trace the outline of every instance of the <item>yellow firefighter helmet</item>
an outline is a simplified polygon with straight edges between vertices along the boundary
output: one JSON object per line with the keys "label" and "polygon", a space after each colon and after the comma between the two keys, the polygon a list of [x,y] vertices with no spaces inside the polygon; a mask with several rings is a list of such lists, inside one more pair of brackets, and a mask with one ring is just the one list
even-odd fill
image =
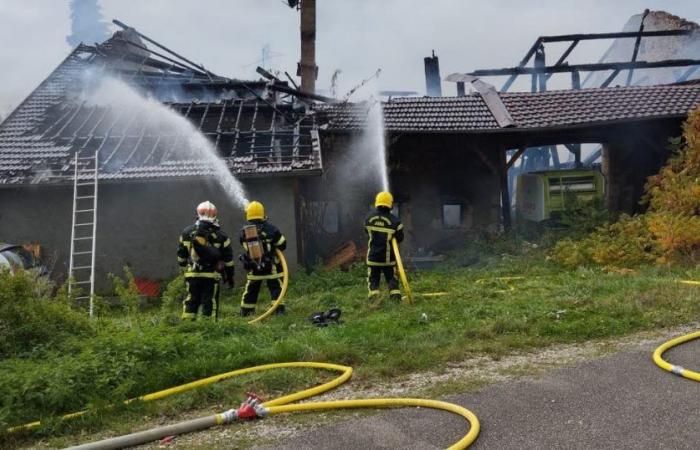
{"label": "yellow firefighter helmet", "polygon": [[263,204],[257,201],[251,201],[246,208],[246,220],[250,221],[253,220],[261,220],[265,218],[265,212]]}
{"label": "yellow firefighter helmet", "polygon": [[381,191],[383,192],[378,193],[375,200],[375,207],[379,207],[382,206],[386,207],[390,209],[393,207],[393,198],[392,194],[386,191]]}

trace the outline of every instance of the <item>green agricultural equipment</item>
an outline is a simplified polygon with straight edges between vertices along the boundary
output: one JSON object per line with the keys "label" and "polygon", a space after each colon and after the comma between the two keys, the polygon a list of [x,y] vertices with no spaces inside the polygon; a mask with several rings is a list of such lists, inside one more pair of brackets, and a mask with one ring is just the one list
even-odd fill
{"label": "green agricultural equipment", "polygon": [[516,190],[516,212],[517,218],[537,222],[554,219],[565,209],[565,196],[572,196],[578,204],[604,199],[604,179],[600,171],[590,170],[575,170],[560,170],[535,172],[519,175],[517,179]]}

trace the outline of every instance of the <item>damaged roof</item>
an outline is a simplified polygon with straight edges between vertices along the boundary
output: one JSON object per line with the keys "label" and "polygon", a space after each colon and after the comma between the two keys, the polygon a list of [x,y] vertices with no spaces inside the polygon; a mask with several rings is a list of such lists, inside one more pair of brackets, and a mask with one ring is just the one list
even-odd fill
{"label": "damaged roof", "polygon": [[99,149],[101,179],[122,180],[170,178],[210,175],[214,171],[191,147],[191,142],[181,125],[161,121],[162,110],[138,106],[131,107],[119,104],[119,100],[99,103],[86,98],[85,91],[106,75],[133,88],[183,117],[211,143],[233,173],[241,175],[296,175],[318,173],[322,169],[314,117],[266,92],[264,82],[233,80],[191,67],[150,51],[126,30],[95,46],[79,45],[0,126],[0,184],[61,182],[72,178],[74,155],[91,156]]}
{"label": "damaged roof", "polygon": [[[504,92],[498,93],[514,122],[513,126],[505,128],[500,127],[482,97],[475,93],[460,97],[441,97],[399,98],[383,103],[385,130],[392,132],[464,132],[470,133],[493,132],[506,132],[514,130],[541,130],[630,121],[639,121],[653,119],[683,117],[700,105],[700,85],[696,83],[689,84],[598,88],[541,92]],[[317,106],[319,122],[326,122],[324,128],[333,131],[359,130],[365,126],[368,104],[331,104]]]}

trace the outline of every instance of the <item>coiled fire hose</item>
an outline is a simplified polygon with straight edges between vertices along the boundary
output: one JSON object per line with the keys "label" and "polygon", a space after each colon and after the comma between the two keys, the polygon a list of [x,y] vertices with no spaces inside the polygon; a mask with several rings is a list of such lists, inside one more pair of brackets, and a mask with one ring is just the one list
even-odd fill
{"label": "coiled fire hose", "polygon": [[[267,370],[297,368],[311,368],[341,372],[338,377],[320,385],[265,402],[251,393],[238,409],[231,409],[221,413],[179,423],[85,444],[69,448],[75,450],[97,450],[116,449],[134,446],[175,435],[202,430],[215,426],[241,421],[252,420],[282,413],[355,408],[385,408],[415,406],[447,411],[460,416],[467,420],[470,425],[467,434],[448,449],[465,449],[477,439],[480,429],[478,418],[468,409],[455,404],[435,400],[406,398],[365,399],[302,403],[292,403],[324,393],[346,382],[352,375],[352,367],[334,364],[313,362],[289,362],[263,365],[237,370],[213,376],[149,394],[124,402],[127,404],[137,400],[142,401],[151,401],[188,391],[234,377]],[[35,422],[9,429],[9,432],[30,429],[39,426],[40,422]],[[87,410],[62,416],[64,420],[85,415]]]}
{"label": "coiled fire hose", "polygon": [[282,266],[283,274],[283,281],[281,290],[280,294],[276,300],[266,312],[254,319],[249,321],[248,323],[251,324],[260,322],[267,318],[274,313],[275,310],[279,307],[285,296],[288,286],[289,281],[289,277],[288,266],[285,258],[283,252],[276,248],[276,254],[279,259]]}
{"label": "coiled fire hose", "polygon": [[[655,364],[664,370],[685,378],[696,381],[700,381],[700,373],[686,369],[681,366],[672,364],[663,359],[663,354],[670,349],[677,346],[688,342],[700,338],[700,330],[692,333],[672,339],[657,347],[652,356],[652,358]],[[691,285],[700,285],[700,281],[688,280],[679,280],[679,283]]]}

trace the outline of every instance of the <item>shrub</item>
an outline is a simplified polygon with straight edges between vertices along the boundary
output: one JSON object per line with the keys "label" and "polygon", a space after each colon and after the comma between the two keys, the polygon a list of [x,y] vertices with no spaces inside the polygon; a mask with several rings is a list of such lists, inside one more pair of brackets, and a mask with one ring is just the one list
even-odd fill
{"label": "shrub", "polygon": [[687,262],[696,263],[700,249],[700,108],[690,115],[684,126],[683,139],[673,139],[670,144],[672,155],[659,173],[648,179],[643,200],[650,206],[646,213],[632,217],[624,216],[616,223],[602,226],[578,241],[565,240],[558,243],[552,254],[553,260],[570,267],[591,264],[615,266],[634,266],[646,263],[655,263],[659,265],[669,265]]}
{"label": "shrub", "polygon": [[32,273],[20,271],[13,275],[4,270],[0,272],[0,353],[3,357],[20,354],[41,346],[57,345],[68,336],[88,334],[93,331],[86,312],[72,310],[68,296],[61,290],[55,298],[50,296],[51,286],[45,279],[38,279]]}

